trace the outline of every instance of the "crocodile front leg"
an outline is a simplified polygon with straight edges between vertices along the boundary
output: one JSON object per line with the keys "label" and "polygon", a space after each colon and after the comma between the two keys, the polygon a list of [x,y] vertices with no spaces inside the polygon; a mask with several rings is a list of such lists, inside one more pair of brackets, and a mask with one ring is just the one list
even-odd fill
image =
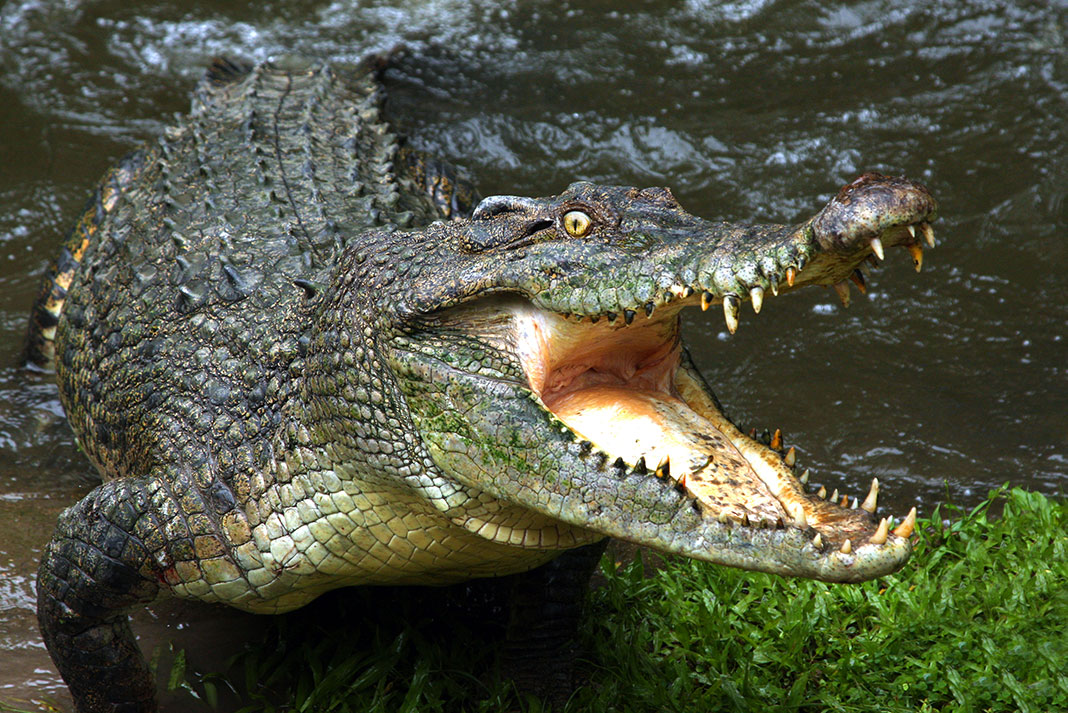
{"label": "crocodile front leg", "polygon": [[42,557],[37,579],[38,619],[47,648],[73,695],[78,713],[147,713],[156,711],[154,683],[129,624],[126,609],[155,600],[160,590],[159,569],[152,556],[152,542],[163,537],[162,528],[153,516],[146,479],[124,479],[103,484],[61,515],[58,526]]}

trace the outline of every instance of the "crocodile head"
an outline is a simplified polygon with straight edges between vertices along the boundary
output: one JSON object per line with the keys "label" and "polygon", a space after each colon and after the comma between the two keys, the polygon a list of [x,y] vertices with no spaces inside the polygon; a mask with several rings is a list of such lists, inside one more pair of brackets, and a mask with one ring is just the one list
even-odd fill
{"label": "crocodile head", "polygon": [[862,279],[857,267],[893,246],[906,246],[918,264],[936,206],[925,186],[903,179],[868,173],[847,186],[813,218],[795,226],[717,224],[687,214],[668,190],[573,184],[559,196],[539,199],[499,196],[484,199],[468,220],[436,224],[421,232],[397,237],[391,255],[401,290],[383,284],[378,305],[387,356],[416,427],[438,471],[462,488],[465,496],[442,507],[453,520],[485,536],[522,547],[560,548],[606,534],[660,550],[742,568],[835,581],[857,581],[893,572],[908,559],[914,511],[897,529],[874,516],[877,482],[863,504],[809,492],[795,475],[793,452],[783,452],[780,438],[754,439],[734,426],[689,358],[680,329],[680,312],[687,307],[719,309],[733,333],[744,301],[759,313],[763,299],[808,285],[838,286]]}

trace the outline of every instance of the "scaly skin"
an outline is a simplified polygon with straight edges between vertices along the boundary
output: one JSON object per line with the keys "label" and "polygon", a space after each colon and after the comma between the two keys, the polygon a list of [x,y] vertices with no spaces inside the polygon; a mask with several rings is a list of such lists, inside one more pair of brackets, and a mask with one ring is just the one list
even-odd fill
{"label": "scaly skin", "polygon": [[578,184],[551,198],[490,197],[469,212],[478,194],[446,167],[400,148],[379,117],[373,71],[347,77],[305,65],[251,69],[219,63],[200,86],[190,118],[106,176],[47,279],[31,325],[31,353],[45,361],[53,350],[61,395],[73,429],[106,482],[64,513],[43,556],[38,581],[39,617],[46,642],[81,711],[154,711],[152,684],[127,622],[126,610],[167,593],[266,613],[290,610],[335,587],[382,583],[436,584],[529,571],[568,550],[612,536],[722,564],[831,581],[856,581],[892,572],[910,555],[908,522],[892,534],[872,517],[874,497],[853,510],[806,493],[779,450],[737,433],[681,347],[678,314],[684,306],[720,304],[733,332],[740,303],[807,285],[842,283],[873,253],[900,244],[919,250],[912,224],[925,231],[936,205],[920,184],[871,174],[848,186],[813,219],[795,227],[714,224],[685,213],[668,191]]}

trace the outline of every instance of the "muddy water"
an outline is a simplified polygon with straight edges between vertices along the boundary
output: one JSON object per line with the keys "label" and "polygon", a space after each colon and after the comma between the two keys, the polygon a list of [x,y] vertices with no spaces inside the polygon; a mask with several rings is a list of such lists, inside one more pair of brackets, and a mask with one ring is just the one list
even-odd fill
{"label": "muddy water", "polygon": [[[11,0],[0,7],[0,699],[63,694],[32,623],[33,571],[58,510],[92,488],[94,479],[63,421],[54,386],[17,363],[26,315],[38,277],[97,177],[111,162],[163,128],[187,103],[188,93],[209,57],[222,52],[259,60],[293,51],[343,62],[404,42],[412,51],[391,76],[391,108],[419,144],[465,166],[487,193],[549,194],[577,178],[636,185],[669,185],[691,213],[732,220],[796,221],[808,215],[860,171],[901,172],[928,183],[942,204],[938,249],[929,253],[919,276],[901,250],[872,276],[870,294],[844,311],[828,289],[768,300],[758,319],[746,310],[738,334],[729,338],[717,312],[692,317],[686,331],[696,360],[740,425],[781,428],[817,481],[856,493],[877,475],[893,509],[975,500],[1005,481],[1056,495],[1068,484],[1068,244],[1065,240],[1065,118],[1068,114],[1065,3],[868,1],[841,5],[793,0],[736,2],[392,2],[365,9],[339,2],[280,3]],[[143,628],[151,640],[179,639],[201,662],[256,621],[202,610],[153,612]],[[182,627],[189,616],[208,624]]]}

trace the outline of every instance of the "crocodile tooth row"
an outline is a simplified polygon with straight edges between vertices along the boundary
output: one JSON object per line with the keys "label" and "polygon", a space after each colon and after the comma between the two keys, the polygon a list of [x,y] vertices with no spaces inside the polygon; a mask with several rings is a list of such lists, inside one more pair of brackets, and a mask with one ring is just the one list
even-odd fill
{"label": "crocodile tooth row", "polygon": [[[878,478],[873,478],[869,491],[863,502],[859,502],[855,497],[852,502],[852,509],[860,508],[873,515],[877,508],[879,485]],[[897,537],[906,538],[910,537],[914,531],[917,518],[917,509],[913,506],[905,519],[892,533]],[[868,541],[872,544],[881,545],[887,541],[892,523],[890,518],[882,518],[875,532]],[[783,449],[782,434],[779,428],[773,434],[763,439],[768,446],[781,453]],[[796,463],[796,450],[792,445],[783,457],[784,463],[792,469]],[[852,542],[847,539],[841,546],[840,550],[844,555],[852,552]],[[799,515],[795,515],[795,524],[802,528],[806,526],[804,514],[799,510]],[[807,468],[798,479],[804,485],[808,485],[811,473]],[[816,494],[821,500],[828,500],[827,488],[821,485]],[[818,549],[822,549],[822,537],[818,532],[813,539],[814,546]],[[838,503],[839,493],[836,488],[830,496],[829,502]],[[839,505],[844,508],[849,506],[849,496],[844,494]],[[751,428],[750,437],[756,438],[756,430]]]}
{"label": "crocodile tooth row", "polygon": [[[692,507],[700,509],[700,502],[688,489],[688,473],[672,477],[669,455],[665,456],[651,473],[659,481],[669,480],[677,492],[690,500]],[[615,458],[611,465],[622,474],[650,475],[650,468],[642,455],[632,467],[621,457]],[[872,515],[876,512],[880,482],[874,477],[868,493],[861,504],[853,497],[851,509],[861,508]],[[907,538],[913,534],[917,518],[917,509],[913,506],[905,519],[892,532],[896,537]],[[595,457],[603,468],[609,462],[610,456],[599,449],[590,441],[584,439],[577,441],[584,455]],[[869,540],[870,544],[881,545],[887,542],[892,524],[891,518],[884,517]],[[753,523],[745,513],[741,524],[745,527],[754,527],[760,529],[784,529],[786,525],[780,517],[775,523],[762,519]],[[804,509],[798,504],[793,508],[791,524],[799,529],[807,529],[809,525]],[[782,453],[782,434],[779,428],[767,440],[767,445]],[[796,449],[792,446],[782,458],[788,467],[793,468],[796,462]],[[838,549],[843,554],[851,554],[853,545],[850,539],[846,539]],[[811,541],[817,551],[823,547],[822,535],[817,532]],[[722,524],[731,524],[731,519],[724,513],[719,513],[716,519]],[[798,480],[806,486],[810,478],[810,470],[806,469]],[[821,500],[827,500],[827,489],[823,486],[815,493]],[[849,507],[849,496],[844,494],[839,505],[843,508]],[[838,490],[834,489],[829,501],[833,503],[838,500]],[[562,424],[564,431],[569,431],[566,425]]]}
{"label": "crocodile tooth row", "polygon": [[[644,310],[647,318],[651,317],[657,304],[664,305],[676,299],[686,300],[700,291],[700,308],[705,312],[717,299],[722,302],[725,322],[729,332],[734,335],[739,325],[741,295],[732,292],[716,293],[699,285],[688,285],[677,283],[661,292],[658,297],[643,304],[622,310],[625,323],[630,325],[639,310]],[[921,271],[923,260],[923,249],[916,237],[917,225],[907,225],[907,229],[914,240],[903,244],[903,248],[908,252],[917,272]],[[595,324],[603,317],[613,324],[619,316],[616,311],[607,311],[601,314],[589,315],[563,313],[563,317],[579,322],[586,319]],[[747,289],[754,313],[759,314],[762,308],[766,289],[764,285],[753,285]],[[867,260],[877,267],[885,258],[885,250],[880,238],[876,237],[869,242],[871,253]],[[832,286],[843,306],[848,307],[850,303],[850,284],[844,280]],[[798,275],[804,267],[803,260],[798,259],[799,265],[788,265],[783,272],[788,286],[793,287]],[[927,221],[917,224],[925,243],[932,248],[936,245],[933,230]],[[863,273],[859,270],[854,270],[849,278],[863,295],[867,293],[867,287]],[[772,277],[768,284],[774,296],[778,294],[778,281]]]}
{"label": "crocodile tooth row", "polygon": [[[910,537],[914,531],[917,518],[917,507],[912,507],[903,522],[891,532],[896,536],[904,538]],[[878,478],[873,478],[869,493],[859,507],[873,515],[877,507],[877,501],[879,489]],[[875,532],[868,541],[873,544],[880,545],[887,541],[891,525],[891,518],[882,518]],[[843,543],[841,551],[847,555],[851,551],[851,542],[847,540]],[[822,499],[827,500],[827,490],[822,485],[816,495]],[[830,502],[836,502],[838,498],[838,492],[836,488],[830,496]],[[807,484],[810,471],[806,470],[801,479],[802,483]],[[848,494],[842,498],[840,506],[845,508],[849,500]],[[854,498],[852,507],[856,510],[858,501]]]}
{"label": "crocodile tooth row", "polygon": [[[873,478],[869,492],[862,503],[855,498],[853,500],[852,509],[860,508],[873,515],[877,507],[877,503],[879,488],[878,478]],[[839,506],[844,508],[848,506],[849,500],[848,495],[844,495],[839,503],[838,500],[838,489],[834,490],[829,499],[825,486],[820,486],[819,490],[815,493],[820,499],[839,504]],[[810,475],[810,471],[806,469],[802,476],[799,479],[803,485],[807,485]]]}

